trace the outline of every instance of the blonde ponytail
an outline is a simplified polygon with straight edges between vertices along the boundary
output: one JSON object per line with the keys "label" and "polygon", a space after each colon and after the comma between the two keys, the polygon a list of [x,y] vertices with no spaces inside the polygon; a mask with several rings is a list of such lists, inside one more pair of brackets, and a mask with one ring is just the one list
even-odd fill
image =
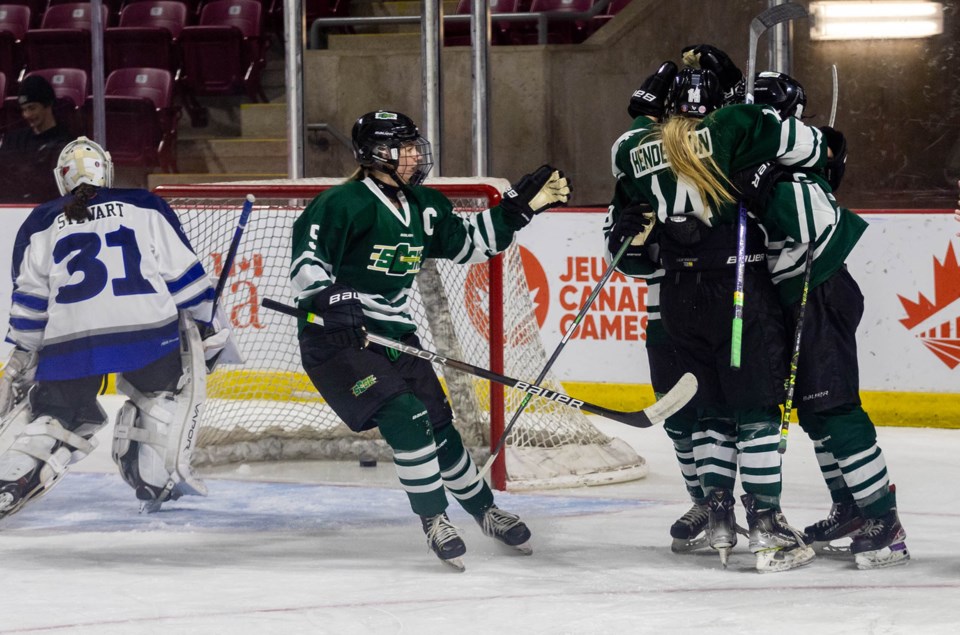
{"label": "blonde ponytail", "polygon": [[665,155],[677,179],[683,178],[695,186],[703,201],[714,211],[724,204],[734,203],[736,199],[728,190],[729,179],[721,172],[712,155],[698,152],[700,145],[696,131],[696,127],[700,120],[688,117],[674,116],[659,127]]}

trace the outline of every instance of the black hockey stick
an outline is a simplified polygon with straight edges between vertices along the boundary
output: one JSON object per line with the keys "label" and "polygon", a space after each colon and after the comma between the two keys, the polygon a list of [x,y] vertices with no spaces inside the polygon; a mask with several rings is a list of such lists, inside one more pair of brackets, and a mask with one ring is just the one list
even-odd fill
{"label": "black hockey stick", "polygon": [[[760,36],[770,28],[780,23],[803,17],[809,17],[806,8],[790,2],[770,7],[752,20],[750,25],[745,95],[745,103],[750,104],[754,103],[754,94],[757,46]],[[746,205],[741,201],[738,212],[738,227],[737,260],[735,276],[734,307],[731,341],[731,368],[739,369],[741,364],[742,336],[744,301],[744,281],[746,256],[747,210]]]}
{"label": "black hockey stick", "polygon": [[[791,357],[790,367],[781,426],[781,431],[778,451],[781,455],[786,451],[790,420],[793,404],[799,357],[801,340],[815,250],[815,237],[812,237],[808,245],[805,259],[802,291],[794,337],[794,345]],[[839,89],[837,68],[835,63],[832,67],[832,102],[828,125],[833,128],[836,118]]]}
{"label": "black hockey stick", "polygon": [[223,263],[221,272],[215,290],[211,315],[212,320],[216,315],[216,311],[236,256],[242,236],[252,211],[255,198],[253,194],[247,194],[244,201],[240,216],[225,259]]}
{"label": "black hockey stick", "polygon": [[[594,288],[565,334],[540,373],[534,383],[539,384],[543,381],[552,366],[586,314],[587,314],[596,298],[614,272],[616,267],[631,245],[631,240],[625,240],[614,256],[609,266]],[[532,393],[527,393],[502,432],[499,439],[490,456],[471,484],[480,481],[490,470],[496,458],[503,449],[509,434],[528,404],[532,397]]]}
{"label": "black hockey stick", "polygon": [[[633,412],[622,412],[601,407],[540,386],[511,378],[471,364],[455,360],[384,337],[368,333],[366,337],[368,341],[447,367],[492,381],[563,405],[607,418],[633,427],[644,428],[660,423],[686,405],[696,393],[697,381],[692,374],[685,374],[664,397],[646,409]],[[263,298],[262,307],[303,319],[312,324],[323,325],[322,318],[313,313],[269,299]]]}

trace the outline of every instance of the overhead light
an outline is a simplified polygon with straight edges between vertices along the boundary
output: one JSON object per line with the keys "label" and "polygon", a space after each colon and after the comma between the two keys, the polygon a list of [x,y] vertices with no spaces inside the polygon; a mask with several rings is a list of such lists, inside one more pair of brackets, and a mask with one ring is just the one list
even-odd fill
{"label": "overhead light", "polygon": [[811,17],[811,40],[910,38],[921,38],[941,34],[943,30],[943,3],[920,1],[837,1],[811,2],[809,9]]}

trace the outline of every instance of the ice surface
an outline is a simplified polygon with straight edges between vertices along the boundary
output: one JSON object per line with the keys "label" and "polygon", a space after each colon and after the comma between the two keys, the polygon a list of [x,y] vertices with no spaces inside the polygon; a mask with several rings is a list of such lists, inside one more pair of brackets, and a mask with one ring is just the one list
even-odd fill
{"label": "ice surface", "polygon": [[[121,481],[109,457],[109,431],[100,433],[102,446],[47,496],[0,523],[0,633],[183,634],[416,633],[420,634],[599,633],[799,633],[820,635],[858,633],[960,633],[960,551],[957,485],[960,431],[881,427],[878,435],[893,478],[913,560],[907,566],[867,572],[857,570],[850,558],[821,556],[806,569],[759,575],[742,540],[724,571],[714,553],[672,555],[667,527],[689,507],[668,439],[661,429],[638,430],[596,419],[597,425],[635,445],[650,464],[650,476],[634,483],[576,490],[497,495],[499,506],[522,515],[533,531],[534,555],[524,558],[484,537],[476,523],[453,503],[450,516],[467,542],[466,573],[456,573],[429,554],[418,520],[411,514],[389,463],[362,469],[354,463],[298,463],[234,466],[207,471],[210,496],[169,502],[159,514],[140,515],[131,490]],[[811,443],[794,427],[785,459],[784,510],[790,523],[802,527],[826,515],[830,500],[818,472]]]}

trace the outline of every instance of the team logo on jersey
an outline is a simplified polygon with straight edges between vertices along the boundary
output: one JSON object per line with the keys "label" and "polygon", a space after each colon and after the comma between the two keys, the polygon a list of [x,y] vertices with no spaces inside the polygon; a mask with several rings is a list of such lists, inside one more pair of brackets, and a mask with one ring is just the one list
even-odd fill
{"label": "team logo on jersey", "polygon": [[383,245],[374,245],[374,251],[370,256],[371,264],[366,268],[375,271],[379,271],[392,276],[400,276],[413,275],[420,271],[422,261],[423,247],[414,247],[407,243],[401,243],[395,246]]}
{"label": "team logo on jersey", "polygon": [[351,390],[352,394],[356,397],[358,397],[368,390],[371,387],[377,383],[377,377],[374,375],[370,375],[355,383]]}
{"label": "team logo on jersey", "polygon": [[898,296],[908,316],[900,320],[902,324],[945,364],[952,369],[960,365],[960,268],[952,242],[943,261],[934,258],[934,296],[932,301],[921,293],[915,302],[902,296]]}

